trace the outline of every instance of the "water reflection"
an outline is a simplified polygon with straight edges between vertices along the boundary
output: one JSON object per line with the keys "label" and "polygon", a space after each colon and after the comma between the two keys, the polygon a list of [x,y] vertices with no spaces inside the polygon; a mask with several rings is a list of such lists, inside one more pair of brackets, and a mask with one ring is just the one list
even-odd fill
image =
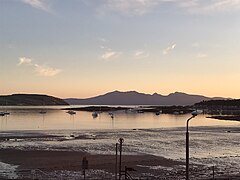
{"label": "water reflection", "polygon": [[45,116],[47,114],[40,114],[42,117],[42,121],[41,126],[42,128],[40,129],[44,129]]}
{"label": "water reflection", "polygon": [[[66,111],[58,109],[48,109],[47,114],[39,114],[39,110],[32,108],[25,109],[23,108],[13,109],[8,109],[11,115],[1,117],[1,130],[33,130],[70,129],[68,130],[75,129],[129,129],[152,128],[179,127],[185,127],[186,119],[190,117],[190,114],[178,115],[161,114],[157,116],[153,113],[137,113],[121,111],[122,112],[114,112],[113,118],[106,112],[99,113],[97,117],[93,119],[92,112],[88,112],[80,111],[73,115],[66,113]],[[239,122],[231,121],[223,121],[211,119],[207,119],[205,115],[199,115],[193,120],[191,122],[190,126],[226,126],[239,125]]]}
{"label": "water reflection", "polygon": [[73,130],[74,128],[75,130],[75,123],[74,118],[75,120],[75,114],[69,114],[69,121],[72,125],[71,124]]}

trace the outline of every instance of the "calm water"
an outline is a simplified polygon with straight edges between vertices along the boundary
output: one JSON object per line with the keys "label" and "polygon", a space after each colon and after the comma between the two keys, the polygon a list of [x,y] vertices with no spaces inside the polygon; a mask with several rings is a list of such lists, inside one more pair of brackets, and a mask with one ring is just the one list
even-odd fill
{"label": "calm water", "polygon": [[[127,113],[123,111],[114,113],[114,118],[112,119],[107,112],[100,113],[97,118],[93,118],[91,112],[78,111],[75,115],[70,115],[65,111],[60,109],[64,107],[8,107],[0,110],[11,112],[9,116],[0,117],[0,131],[11,130],[60,130],[65,129],[65,130],[88,129],[123,129],[146,128],[152,128],[185,127],[186,119],[190,117],[190,114],[182,115],[176,115],[162,114],[157,116],[153,113]],[[211,119],[207,119],[205,115],[199,115],[191,121],[191,126],[239,126],[240,123],[235,121],[223,121]],[[48,109],[46,114],[39,114],[40,110],[44,108]]]}

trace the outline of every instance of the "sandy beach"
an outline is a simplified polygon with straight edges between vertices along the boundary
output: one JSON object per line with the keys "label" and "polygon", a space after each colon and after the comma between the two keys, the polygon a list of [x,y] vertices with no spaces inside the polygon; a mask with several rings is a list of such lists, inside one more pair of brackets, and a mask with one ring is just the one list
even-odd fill
{"label": "sandy beach", "polygon": [[[5,163],[13,165],[17,165],[15,178],[20,179],[83,179],[82,168],[82,158],[86,157],[89,163],[89,169],[85,171],[87,179],[115,179],[115,155],[92,155],[88,153],[82,152],[58,151],[49,151],[31,150],[27,151],[10,149],[0,149],[0,160]],[[159,157],[148,155],[123,155],[122,164],[123,170],[125,166],[130,167],[136,170],[136,171],[129,172],[132,177],[143,179],[151,179],[155,180],[160,179],[185,179],[184,163],[182,162],[170,160],[163,157]],[[223,176],[216,179],[230,179],[235,180],[239,179],[239,176],[228,177]],[[174,171],[173,169],[177,166],[183,166],[182,170]],[[210,178],[204,178],[192,177],[192,179],[212,179]],[[13,179],[8,177],[0,176],[2,180],[3,179]],[[197,169],[192,168],[193,171],[197,171]],[[199,166],[198,168],[200,168],[204,169],[204,167]],[[150,167],[160,167],[158,168],[148,168]]]}
{"label": "sandy beach", "polygon": [[[89,163],[89,170],[100,170],[105,172],[106,177],[113,176],[115,171],[115,155],[93,155],[83,152],[57,151],[38,151],[34,150],[26,151],[10,149],[2,150],[1,148],[0,153],[0,160],[5,163],[11,164],[18,165],[17,171],[21,177],[21,172],[28,170],[30,171],[35,169],[39,169],[44,172],[49,173],[61,171],[67,171],[82,172],[82,158],[86,157]],[[145,174],[160,175],[160,174],[164,175],[164,168],[161,173],[161,171],[147,168],[150,166],[162,166],[167,168],[171,168],[177,165],[182,165],[185,163],[181,162],[175,161],[161,157],[159,157],[148,155],[123,155],[122,164],[124,168],[125,166],[134,168],[137,172],[131,173],[134,176],[139,175],[143,176]],[[110,173],[111,175],[106,176]],[[92,178],[94,179],[94,175]]]}

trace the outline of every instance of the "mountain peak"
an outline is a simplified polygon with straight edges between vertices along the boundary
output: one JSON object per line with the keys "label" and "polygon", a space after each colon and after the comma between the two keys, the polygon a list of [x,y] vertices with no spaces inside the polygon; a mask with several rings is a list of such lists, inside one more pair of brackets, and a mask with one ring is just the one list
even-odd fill
{"label": "mountain peak", "polygon": [[113,91],[105,94],[142,94],[136,91],[122,91],[117,90]]}
{"label": "mountain peak", "polygon": [[208,100],[213,99],[208,97],[197,95],[190,95],[182,92],[178,92],[172,93],[166,96],[157,93],[149,94],[142,93],[135,91],[128,91],[124,92],[116,90],[115,91],[107,93],[106,94],[90,98],[82,99],[75,99],[65,100],[71,104],[80,105],[192,105],[198,102],[200,102],[204,100]]}
{"label": "mountain peak", "polygon": [[189,95],[183,92],[180,92],[176,91],[176,92],[170,94],[179,95]]}

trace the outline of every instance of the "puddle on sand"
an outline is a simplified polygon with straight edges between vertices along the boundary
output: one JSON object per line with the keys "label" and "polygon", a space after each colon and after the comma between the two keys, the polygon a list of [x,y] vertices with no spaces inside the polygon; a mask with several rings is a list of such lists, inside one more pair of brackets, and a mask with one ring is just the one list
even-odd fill
{"label": "puddle on sand", "polygon": [[17,165],[13,165],[1,162],[0,163],[0,178],[13,179],[17,179],[18,177],[16,173],[16,170],[18,166]]}

